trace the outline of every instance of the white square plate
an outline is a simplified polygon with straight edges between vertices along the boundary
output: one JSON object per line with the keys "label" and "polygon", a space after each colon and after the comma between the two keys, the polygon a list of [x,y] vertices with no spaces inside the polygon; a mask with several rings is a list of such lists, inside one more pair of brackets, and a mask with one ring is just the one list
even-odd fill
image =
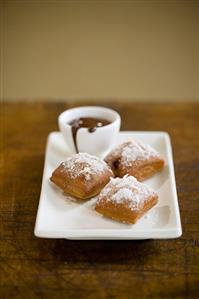
{"label": "white square plate", "polygon": [[158,204],[154,207],[134,225],[129,225],[117,222],[103,217],[94,210],[96,198],[83,202],[75,201],[68,198],[54,185],[49,181],[52,171],[71,154],[68,150],[61,133],[57,132],[52,132],[48,137],[41,193],[35,228],[35,233],[36,237],[55,238],[80,239],[157,239],[178,238],[182,233],[181,224],[177,197],[172,154],[171,145],[169,135],[164,132],[140,132],[124,131],[119,133],[117,143],[121,143],[132,138],[143,142],[149,144],[161,153],[165,159],[166,164],[163,170],[155,175],[144,183],[149,185],[157,191],[159,198]]}

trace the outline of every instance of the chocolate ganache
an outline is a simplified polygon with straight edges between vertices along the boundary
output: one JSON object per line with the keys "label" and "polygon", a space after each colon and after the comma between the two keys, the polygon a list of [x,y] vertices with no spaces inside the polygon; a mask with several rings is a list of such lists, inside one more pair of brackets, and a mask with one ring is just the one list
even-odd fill
{"label": "chocolate ganache", "polygon": [[81,128],[88,128],[88,132],[91,133],[95,132],[97,128],[99,128],[107,125],[111,123],[110,122],[104,119],[99,118],[85,117],[80,117],[82,118],[75,119],[70,122],[69,123],[70,126],[71,124],[72,130],[73,139],[76,151],[78,154],[77,139],[76,141],[77,131]]}

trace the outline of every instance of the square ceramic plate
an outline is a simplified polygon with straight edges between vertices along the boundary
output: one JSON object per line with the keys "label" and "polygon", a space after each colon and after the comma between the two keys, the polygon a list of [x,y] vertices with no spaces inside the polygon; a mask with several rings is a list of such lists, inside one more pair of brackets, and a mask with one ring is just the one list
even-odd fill
{"label": "square ceramic plate", "polygon": [[90,200],[85,202],[78,202],[69,197],[67,197],[54,185],[49,181],[52,171],[71,154],[68,150],[61,133],[57,132],[52,132],[48,137],[44,170],[40,199],[35,228],[35,233],[36,237],[55,238],[80,239],[158,239],[178,238],[182,233],[181,224],[177,196],[171,146],[170,139],[167,133],[161,132],[139,132],[125,131],[119,133],[117,143],[121,143],[132,138],[149,144],[161,153],[165,159],[166,163],[164,169],[145,182],[157,191],[159,198],[159,203],[154,207],[134,225],[129,225],[117,222],[103,217],[94,210],[96,198]]}

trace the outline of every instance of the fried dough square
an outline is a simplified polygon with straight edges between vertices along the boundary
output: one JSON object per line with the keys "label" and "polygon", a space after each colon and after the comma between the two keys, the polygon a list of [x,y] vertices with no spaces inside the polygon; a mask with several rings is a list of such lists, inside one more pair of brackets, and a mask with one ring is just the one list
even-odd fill
{"label": "fried dough square", "polygon": [[127,174],[135,177],[138,181],[143,181],[149,178],[159,171],[164,167],[164,160],[157,151],[150,146],[149,145],[145,145],[139,142],[133,140],[121,144],[114,149],[109,153],[105,159],[111,168],[115,176],[122,177]]}
{"label": "fried dough square", "polygon": [[137,181],[137,179],[131,176],[126,176],[122,178],[111,178],[110,182],[104,187],[99,195],[96,205],[95,210],[104,216],[112,219],[118,221],[129,224],[135,224],[139,218],[140,218],[158,202],[158,196],[156,192],[152,189],[146,185]]}
{"label": "fried dough square", "polygon": [[101,190],[109,181],[111,176],[113,178],[113,173],[111,169],[107,164],[107,163],[97,157],[90,155],[86,153],[78,153],[71,157],[67,158],[65,162],[61,163],[59,167],[54,170],[50,179],[54,183],[66,193],[79,199],[85,200],[90,198],[98,194]]}

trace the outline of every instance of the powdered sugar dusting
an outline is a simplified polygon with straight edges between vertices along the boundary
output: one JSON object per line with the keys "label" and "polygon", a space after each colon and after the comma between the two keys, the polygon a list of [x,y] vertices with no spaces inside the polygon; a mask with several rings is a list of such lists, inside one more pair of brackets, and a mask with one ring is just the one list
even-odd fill
{"label": "powdered sugar dusting", "polygon": [[91,155],[87,153],[79,153],[75,155],[66,159],[66,161],[61,164],[63,167],[63,171],[67,170],[71,178],[75,178],[81,176],[82,176],[87,180],[91,180],[93,175],[96,174],[100,174],[108,170],[111,172],[106,163],[102,160],[97,157]]}
{"label": "powdered sugar dusting", "polygon": [[113,196],[112,198],[118,202],[122,202],[124,200],[132,198],[133,194],[131,190],[126,188],[121,188],[123,189],[118,190]]}
{"label": "powdered sugar dusting", "polygon": [[119,204],[124,202],[128,203],[129,207],[133,210],[137,209],[142,206],[143,203],[151,196],[152,196],[156,195],[155,191],[146,185],[137,181],[137,179],[132,176],[127,175],[122,178],[111,178],[110,182],[108,183],[99,196],[99,201],[105,198],[106,196],[106,200],[114,202]]}
{"label": "powdered sugar dusting", "polygon": [[159,154],[155,149],[154,150],[151,146],[143,144],[139,142],[139,143],[135,141],[130,141],[132,142],[128,142],[125,147],[122,148],[121,153],[121,160],[124,165],[127,166],[131,165],[134,161],[148,159],[152,157],[156,157],[160,155]]}
{"label": "powdered sugar dusting", "polygon": [[106,189],[105,187],[101,192],[101,196],[103,197],[108,195],[112,190],[112,188],[107,186],[106,185]]}

